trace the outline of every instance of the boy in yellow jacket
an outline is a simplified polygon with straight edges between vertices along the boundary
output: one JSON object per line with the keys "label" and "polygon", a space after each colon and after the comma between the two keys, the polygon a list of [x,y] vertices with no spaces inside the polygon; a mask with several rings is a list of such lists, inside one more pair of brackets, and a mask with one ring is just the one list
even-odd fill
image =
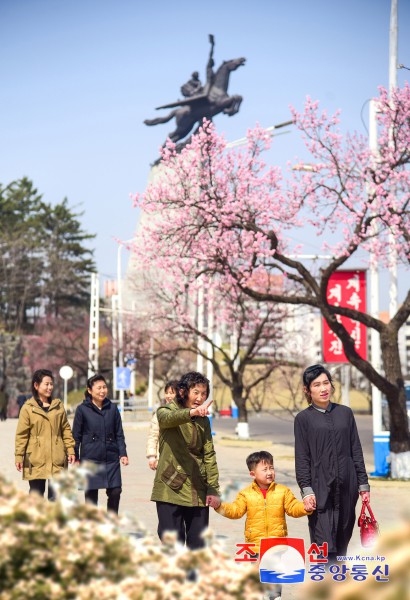
{"label": "boy in yellow jacket", "polygon": [[[254,480],[252,484],[239,492],[233,503],[223,502],[215,510],[223,516],[233,519],[240,519],[246,512],[245,533],[245,541],[256,545],[255,552],[259,552],[260,540],[267,537],[287,537],[286,515],[297,518],[311,514],[305,511],[302,501],[297,500],[289,488],[283,485],[275,483],[275,473],[272,454],[266,451],[258,451],[249,455],[246,460],[250,475]],[[274,585],[265,597],[272,599],[280,599],[281,585]]]}

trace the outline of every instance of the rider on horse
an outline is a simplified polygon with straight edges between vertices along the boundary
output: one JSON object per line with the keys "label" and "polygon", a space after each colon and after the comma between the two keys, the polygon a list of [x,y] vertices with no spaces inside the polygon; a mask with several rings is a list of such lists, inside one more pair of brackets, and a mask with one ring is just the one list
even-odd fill
{"label": "rider on horse", "polygon": [[209,35],[211,47],[206,69],[206,84],[202,87],[198,72],[194,72],[190,80],[181,87],[181,92],[185,99],[161,106],[156,109],[170,108],[174,109],[167,116],[144,120],[145,124],[151,126],[166,123],[175,117],[176,123],[176,129],[168,135],[172,142],[177,142],[189,134],[197,122],[199,128],[205,118],[212,121],[212,117],[222,112],[230,117],[238,112],[242,99],[239,95],[228,96],[227,91],[230,73],[245,63],[245,59],[241,58],[224,61],[215,74],[213,69],[214,65],[213,53],[215,44],[213,35]]}

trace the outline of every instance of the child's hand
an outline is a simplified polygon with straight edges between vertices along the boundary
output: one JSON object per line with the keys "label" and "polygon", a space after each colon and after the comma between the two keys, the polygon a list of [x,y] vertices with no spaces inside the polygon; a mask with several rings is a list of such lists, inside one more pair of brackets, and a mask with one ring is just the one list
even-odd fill
{"label": "child's hand", "polygon": [[206,497],[206,505],[216,509],[217,508],[220,506],[221,502],[219,496],[209,495]]}
{"label": "child's hand", "polygon": [[122,465],[127,466],[129,463],[128,457],[126,456],[122,456],[121,458],[120,456],[120,461]]}

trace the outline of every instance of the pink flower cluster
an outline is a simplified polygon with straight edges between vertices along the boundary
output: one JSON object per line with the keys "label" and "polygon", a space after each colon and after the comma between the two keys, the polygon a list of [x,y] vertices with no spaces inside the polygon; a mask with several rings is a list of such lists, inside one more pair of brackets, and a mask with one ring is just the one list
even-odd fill
{"label": "pink flower cluster", "polygon": [[170,141],[162,151],[162,161],[151,183],[144,194],[135,196],[135,203],[149,218],[135,250],[141,263],[166,275],[180,286],[194,283],[203,273],[209,276],[207,284],[220,290],[235,286],[252,292],[256,299],[266,294],[276,298],[271,276],[280,274],[296,293],[309,273],[296,255],[304,250],[292,241],[299,230],[305,230],[323,250],[334,257],[333,268],[341,267],[358,250],[362,261],[367,260],[371,251],[378,261],[387,263],[389,248],[387,239],[393,233],[399,259],[407,265],[410,257],[410,233],[409,211],[410,189],[410,88],[407,84],[403,89],[396,89],[391,97],[381,88],[378,103],[379,150],[376,157],[369,150],[367,140],[358,135],[341,134],[338,114],[330,116],[320,111],[318,102],[307,99],[303,114],[291,109],[295,125],[300,131],[311,154],[313,167],[310,172],[289,169],[285,172],[264,162],[262,157],[271,142],[270,136],[259,126],[249,132],[245,149],[228,149],[223,136],[218,135],[213,124],[206,121],[191,143],[179,155]]}

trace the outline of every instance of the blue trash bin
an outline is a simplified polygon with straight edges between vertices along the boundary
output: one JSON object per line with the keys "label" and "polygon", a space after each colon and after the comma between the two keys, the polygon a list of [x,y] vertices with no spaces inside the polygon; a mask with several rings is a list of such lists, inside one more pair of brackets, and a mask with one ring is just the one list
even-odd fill
{"label": "blue trash bin", "polygon": [[236,418],[237,420],[239,412],[238,411],[238,407],[236,405],[232,405],[231,408],[231,414],[232,418]]}
{"label": "blue trash bin", "polygon": [[390,432],[385,431],[374,435],[374,453],[375,471],[371,473],[372,476],[379,477],[385,477],[389,475],[390,471],[390,463],[389,459],[390,451]]}
{"label": "blue trash bin", "polygon": [[213,430],[213,415],[211,414],[209,414],[207,415],[210,423],[211,433],[212,437],[213,435],[214,437],[215,433]]}

